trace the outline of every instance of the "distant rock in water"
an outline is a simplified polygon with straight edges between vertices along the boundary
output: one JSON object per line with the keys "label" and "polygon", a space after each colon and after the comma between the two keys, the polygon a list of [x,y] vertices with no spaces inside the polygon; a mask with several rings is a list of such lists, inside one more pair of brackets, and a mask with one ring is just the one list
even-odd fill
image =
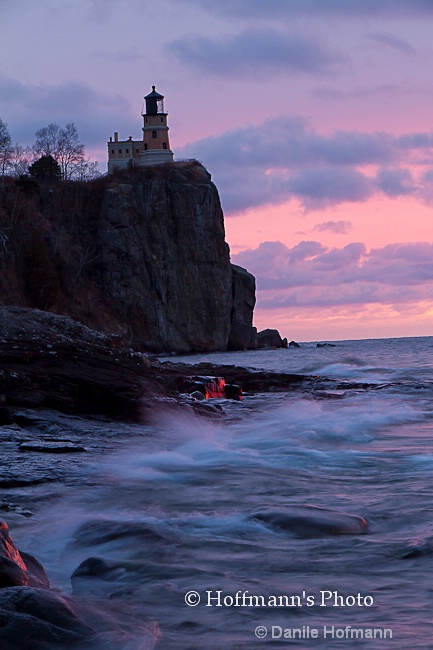
{"label": "distant rock in water", "polygon": [[277,329],[266,329],[257,333],[258,348],[287,348],[288,346],[286,338],[282,339]]}
{"label": "distant rock in water", "polygon": [[331,343],[323,342],[325,343],[317,343],[316,346],[317,348],[328,347],[336,347],[336,345]]}
{"label": "distant rock in water", "polygon": [[116,334],[123,345],[133,345],[149,351],[173,350],[179,352],[218,350],[250,348],[256,345],[252,317],[255,300],[255,282],[253,276],[240,267],[231,265],[228,245],[225,241],[224,220],[217,189],[203,166],[197,162],[165,164],[127,170],[109,175],[89,183],[63,182],[51,186],[33,184],[31,193],[25,184],[8,183],[0,196],[0,230],[6,229],[9,237],[0,248],[0,304],[36,308],[70,316],[93,329]]}
{"label": "distant rock in water", "polygon": [[295,506],[282,510],[263,509],[253,514],[251,518],[262,522],[273,529],[286,532],[299,537],[317,537],[329,535],[342,535],[365,534],[368,530],[368,525],[365,519],[359,516],[339,512],[328,509],[312,506],[299,507]]}
{"label": "distant rock in water", "polygon": [[300,348],[301,347],[299,343],[298,343],[293,340],[289,343],[288,347],[296,348]]}

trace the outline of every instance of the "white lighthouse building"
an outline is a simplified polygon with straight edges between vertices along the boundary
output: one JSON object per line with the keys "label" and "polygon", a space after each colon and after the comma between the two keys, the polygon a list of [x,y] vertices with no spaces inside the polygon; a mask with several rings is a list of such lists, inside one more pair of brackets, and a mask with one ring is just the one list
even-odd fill
{"label": "white lighthouse building", "polygon": [[167,113],[164,109],[164,96],[155,91],[155,86],[152,86],[152,92],[145,96],[145,111],[142,115],[143,119],[143,135],[142,140],[133,140],[131,135],[127,140],[119,140],[119,135],[117,131],[108,143],[108,173],[117,168],[126,168],[132,166],[144,166],[173,161],[173,153],[170,149],[167,120]]}

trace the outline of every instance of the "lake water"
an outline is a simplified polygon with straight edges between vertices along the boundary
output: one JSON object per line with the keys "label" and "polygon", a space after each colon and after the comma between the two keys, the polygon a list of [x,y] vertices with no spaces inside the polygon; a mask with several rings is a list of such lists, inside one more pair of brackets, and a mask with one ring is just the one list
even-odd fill
{"label": "lake water", "polygon": [[[92,611],[105,612],[118,632],[99,647],[105,650],[223,650],[296,647],[313,648],[425,649],[433,646],[433,337],[335,342],[335,347],[316,348],[314,344],[302,344],[302,348],[174,357],[170,361],[229,363],[248,367],[325,376],[347,382],[374,383],[370,389],[337,390],[314,396],[297,391],[244,397],[242,402],[220,401],[227,416],[218,422],[192,416],[158,414],[154,426],[120,426],[115,448],[80,461],[66,482],[42,486],[34,518],[15,520],[11,532],[18,546],[41,559],[55,587]],[[101,558],[101,570],[89,577],[83,569],[71,588],[70,574],[87,558]]]}

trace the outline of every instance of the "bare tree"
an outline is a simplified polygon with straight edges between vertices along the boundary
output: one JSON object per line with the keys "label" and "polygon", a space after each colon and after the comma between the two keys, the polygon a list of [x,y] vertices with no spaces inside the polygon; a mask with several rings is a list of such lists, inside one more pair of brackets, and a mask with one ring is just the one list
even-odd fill
{"label": "bare tree", "polygon": [[61,167],[63,179],[66,180],[74,175],[75,169],[84,162],[84,145],[79,140],[78,132],[74,124],[75,123],[68,123],[65,129],[61,129],[61,136],[59,142],[59,159],[58,161]]}
{"label": "bare tree", "polygon": [[58,154],[60,134],[61,129],[59,125],[51,122],[47,127],[42,128],[35,132],[36,140],[34,147],[36,154],[41,157],[44,156],[51,156],[56,159]]}
{"label": "bare tree", "polygon": [[91,162],[89,158],[88,160],[83,161],[78,165],[76,167],[74,171],[74,179],[84,181],[89,181],[93,180],[101,175],[99,168],[99,165],[97,161]]}
{"label": "bare tree", "polygon": [[78,132],[75,125],[71,121],[63,130],[58,124],[52,123],[36,132],[36,142],[34,148],[37,154],[41,156],[52,156],[56,162],[60,165],[63,180],[67,180],[74,176],[75,171],[84,161],[84,146],[79,140]]}
{"label": "bare tree", "polygon": [[13,155],[13,151],[12,140],[6,123],[0,118],[0,171],[2,179],[2,184],[3,186],[5,172],[9,166],[11,160]]}
{"label": "bare tree", "polygon": [[29,168],[35,161],[35,153],[32,147],[28,146],[26,147],[16,144],[13,151],[12,159],[10,163],[11,172],[13,176],[17,177],[22,176],[27,174]]}

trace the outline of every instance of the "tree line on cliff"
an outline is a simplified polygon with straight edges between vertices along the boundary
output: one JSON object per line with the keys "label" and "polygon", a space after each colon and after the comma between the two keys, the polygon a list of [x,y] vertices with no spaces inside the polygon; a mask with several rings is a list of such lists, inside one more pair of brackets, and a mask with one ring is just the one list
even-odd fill
{"label": "tree line on cliff", "polygon": [[0,117],[0,174],[3,182],[5,175],[16,177],[30,176],[37,179],[46,178],[53,180],[91,180],[100,175],[98,163],[86,159],[84,144],[80,142],[79,134],[74,123],[69,123],[63,128],[54,122],[36,131],[34,145],[25,147],[13,143],[7,124]]}

